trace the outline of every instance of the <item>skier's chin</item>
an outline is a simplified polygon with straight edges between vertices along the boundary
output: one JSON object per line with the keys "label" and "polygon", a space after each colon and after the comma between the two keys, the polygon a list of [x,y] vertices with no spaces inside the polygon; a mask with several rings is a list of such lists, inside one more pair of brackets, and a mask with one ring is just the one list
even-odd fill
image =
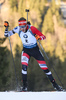
{"label": "skier's chin", "polygon": [[24,30],[23,32],[25,32]]}
{"label": "skier's chin", "polygon": [[23,30],[22,32],[24,32]]}
{"label": "skier's chin", "polygon": [[21,31],[25,33],[25,30],[23,30]]}

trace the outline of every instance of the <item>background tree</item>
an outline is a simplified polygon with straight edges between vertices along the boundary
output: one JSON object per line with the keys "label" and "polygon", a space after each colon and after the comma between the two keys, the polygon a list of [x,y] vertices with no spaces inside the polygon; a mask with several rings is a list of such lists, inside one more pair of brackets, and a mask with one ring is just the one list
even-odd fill
{"label": "background tree", "polygon": [[11,0],[9,1],[10,3],[10,8],[11,6],[12,11],[18,11],[18,0]]}
{"label": "background tree", "polygon": [[[8,51],[7,47],[4,47],[0,46],[0,91],[4,91],[9,89],[7,88],[11,85],[9,84],[10,82],[10,78],[9,67],[9,63],[8,59],[9,49]],[[5,39],[6,38],[0,38],[0,45],[2,45],[4,43]]]}
{"label": "background tree", "polygon": [[[16,45],[15,52],[15,61],[16,73],[18,81],[18,85],[21,86],[22,86],[22,74],[21,69],[22,71],[21,58],[21,53],[22,51],[20,46],[18,45]],[[15,84],[14,83],[14,85],[15,85]]]}
{"label": "background tree", "polygon": [[45,16],[42,29],[42,33],[45,34],[48,32],[52,34],[54,34],[54,26],[52,14],[51,9],[49,8],[46,15]]}
{"label": "background tree", "polygon": [[51,9],[53,14],[55,14],[56,8],[56,4],[55,0],[52,0],[51,5]]}

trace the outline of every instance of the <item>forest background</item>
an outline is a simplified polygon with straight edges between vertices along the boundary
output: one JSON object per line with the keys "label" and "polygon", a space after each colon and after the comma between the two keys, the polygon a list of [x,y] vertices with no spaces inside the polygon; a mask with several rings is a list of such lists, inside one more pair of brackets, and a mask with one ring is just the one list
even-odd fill
{"label": "forest background", "polygon": [[[3,91],[16,90],[17,86],[16,82],[15,71],[14,69],[12,57],[10,48],[9,39],[4,37],[4,31],[5,29],[3,25],[5,20],[7,20],[9,23],[9,30],[11,30],[15,27],[18,26],[18,19],[23,16],[23,17],[27,18],[27,14],[25,11],[25,9],[29,9],[30,11],[28,14],[28,20],[32,23],[30,24],[34,26],[37,28],[46,36],[46,40],[42,40],[41,43],[50,60],[51,63],[49,63],[47,59],[42,50],[41,50],[43,54],[46,61],[48,67],[51,71],[58,84],[61,85],[61,84],[58,79],[53,69],[53,66],[56,71],[60,79],[63,84],[64,88],[66,88],[66,51],[66,24],[65,26],[62,20],[62,14],[60,10],[60,0],[58,0],[59,4],[57,6],[55,0],[52,0],[52,2],[47,2],[47,0],[0,0],[1,7],[0,10],[0,91]],[[44,72],[41,70],[37,63],[35,59],[31,57],[28,68],[28,90],[37,91],[43,91],[54,90],[49,80],[46,76]],[[21,71],[22,67],[21,62],[21,53],[23,48],[22,43],[18,35],[16,34],[10,37],[10,38],[12,49],[15,65],[17,78],[18,82],[18,86],[21,87],[22,85],[22,78]],[[40,45],[38,44],[40,49],[41,49]]]}

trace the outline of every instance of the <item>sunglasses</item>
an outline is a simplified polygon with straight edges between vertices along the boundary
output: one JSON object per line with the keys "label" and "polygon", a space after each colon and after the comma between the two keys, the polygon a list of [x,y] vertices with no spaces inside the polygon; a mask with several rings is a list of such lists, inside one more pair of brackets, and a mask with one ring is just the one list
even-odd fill
{"label": "sunglasses", "polygon": [[25,28],[27,26],[25,25],[21,26],[18,27],[22,28]]}

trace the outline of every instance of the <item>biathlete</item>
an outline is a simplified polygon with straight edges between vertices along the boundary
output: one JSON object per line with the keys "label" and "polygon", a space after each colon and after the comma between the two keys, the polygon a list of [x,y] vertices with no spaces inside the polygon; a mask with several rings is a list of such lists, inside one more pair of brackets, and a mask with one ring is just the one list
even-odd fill
{"label": "biathlete", "polygon": [[16,33],[18,34],[21,39],[23,44],[23,48],[21,56],[22,71],[22,75],[23,85],[22,91],[27,91],[27,71],[29,60],[31,56],[35,58],[38,63],[40,67],[45,73],[49,79],[53,86],[57,91],[62,91],[62,89],[56,82],[52,75],[51,70],[50,72],[47,66],[44,58],[41,53],[37,44],[37,40],[40,39],[38,40],[42,40],[46,39],[46,36],[45,36],[36,28],[34,26],[28,25],[26,19],[23,17],[21,17],[18,21],[19,26],[15,27],[13,30],[9,31],[8,30],[9,23],[6,21],[4,23],[5,28],[6,27],[4,35],[6,36],[4,37],[7,37],[12,35]]}

